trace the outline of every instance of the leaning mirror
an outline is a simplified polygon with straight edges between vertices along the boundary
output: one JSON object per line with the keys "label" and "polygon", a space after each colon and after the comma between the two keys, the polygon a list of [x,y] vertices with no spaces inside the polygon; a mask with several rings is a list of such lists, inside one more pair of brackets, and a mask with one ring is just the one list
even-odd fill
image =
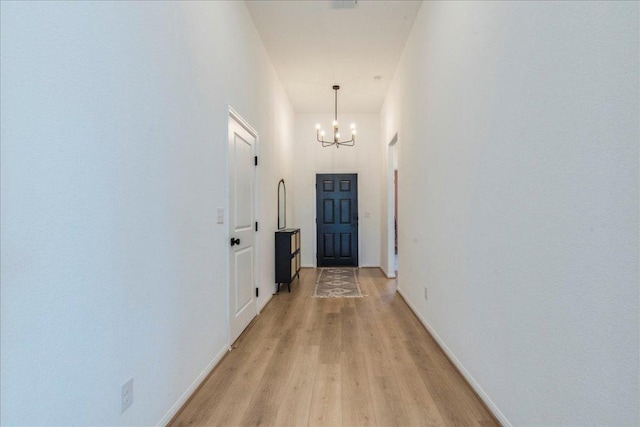
{"label": "leaning mirror", "polygon": [[278,226],[277,224],[278,229],[282,229],[286,228],[286,189],[284,179],[281,179],[278,184]]}

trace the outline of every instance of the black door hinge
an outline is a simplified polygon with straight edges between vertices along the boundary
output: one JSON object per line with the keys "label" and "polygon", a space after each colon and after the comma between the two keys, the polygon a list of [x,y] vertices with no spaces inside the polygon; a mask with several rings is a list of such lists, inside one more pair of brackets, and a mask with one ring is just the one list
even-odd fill
{"label": "black door hinge", "polygon": [[257,233],[259,226],[258,228],[258,223],[256,220],[255,225],[255,230]]}
{"label": "black door hinge", "polygon": [[259,297],[259,288],[256,287],[256,297]]}
{"label": "black door hinge", "polygon": [[258,156],[255,156],[254,159],[254,163],[256,167],[258,164]]}

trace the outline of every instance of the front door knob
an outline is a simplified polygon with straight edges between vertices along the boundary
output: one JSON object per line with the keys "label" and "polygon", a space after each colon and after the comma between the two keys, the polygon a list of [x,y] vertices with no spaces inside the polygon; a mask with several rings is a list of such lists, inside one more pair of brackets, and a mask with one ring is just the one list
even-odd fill
{"label": "front door knob", "polygon": [[240,244],[240,239],[238,238],[231,238],[230,241],[231,246],[238,245]]}

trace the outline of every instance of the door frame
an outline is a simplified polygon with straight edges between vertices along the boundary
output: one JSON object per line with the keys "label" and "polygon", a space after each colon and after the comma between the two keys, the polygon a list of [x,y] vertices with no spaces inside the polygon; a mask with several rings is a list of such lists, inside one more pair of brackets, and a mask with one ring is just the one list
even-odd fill
{"label": "door frame", "polygon": [[[233,119],[255,138],[254,151],[254,156],[258,156],[259,140],[258,132],[229,104],[226,123],[225,144],[225,156],[226,158],[225,171],[225,242],[227,246],[231,236],[229,228],[230,222],[229,214],[230,210],[230,193],[229,170],[230,154],[228,138],[229,132],[229,120]],[[229,350],[231,350],[230,333],[231,322],[230,301],[231,284],[230,269],[230,251],[226,245],[226,267],[225,265],[227,279],[226,290],[226,301],[227,345]],[[257,231],[255,232],[254,245],[254,262],[253,267],[254,287],[259,287],[258,273],[260,245]],[[259,168],[255,168],[253,188],[254,188],[254,221],[258,221],[259,213],[259,196],[258,179]],[[256,316],[260,313],[258,297],[255,297],[255,304]]]}
{"label": "door frame", "polygon": [[[317,216],[317,189],[315,189],[314,199],[314,207],[315,229],[313,235],[313,267],[318,269],[317,260]],[[316,178],[316,174],[354,174],[360,177],[361,175],[359,170],[349,169],[338,169],[336,170],[315,170],[312,176],[313,182],[312,186],[315,188]],[[357,188],[357,194],[358,212],[356,212],[359,218],[358,223],[358,269],[361,265],[361,261],[360,250],[362,242],[361,243],[362,236],[360,224],[360,216],[359,212],[360,208],[360,192]],[[358,186],[360,181],[358,180]]]}
{"label": "door frame", "polygon": [[395,194],[394,177],[394,149],[396,157],[398,155],[397,148],[398,136],[397,131],[391,140],[388,144],[387,150],[387,260],[386,271],[385,271],[387,278],[395,278],[395,255],[394,251],[395,241],[395,226],[394,222],[395,210],[395,202],[394,198]]}

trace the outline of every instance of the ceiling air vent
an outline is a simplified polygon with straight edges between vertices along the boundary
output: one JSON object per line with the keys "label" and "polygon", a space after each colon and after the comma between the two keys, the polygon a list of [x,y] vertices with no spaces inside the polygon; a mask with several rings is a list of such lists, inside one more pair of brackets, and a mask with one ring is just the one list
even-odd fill
{"label": "ceiling air vent", "polygon": [[332,9],[342,9],[355,8],[357,4],[358,0],[333,0],[332,3]]}

